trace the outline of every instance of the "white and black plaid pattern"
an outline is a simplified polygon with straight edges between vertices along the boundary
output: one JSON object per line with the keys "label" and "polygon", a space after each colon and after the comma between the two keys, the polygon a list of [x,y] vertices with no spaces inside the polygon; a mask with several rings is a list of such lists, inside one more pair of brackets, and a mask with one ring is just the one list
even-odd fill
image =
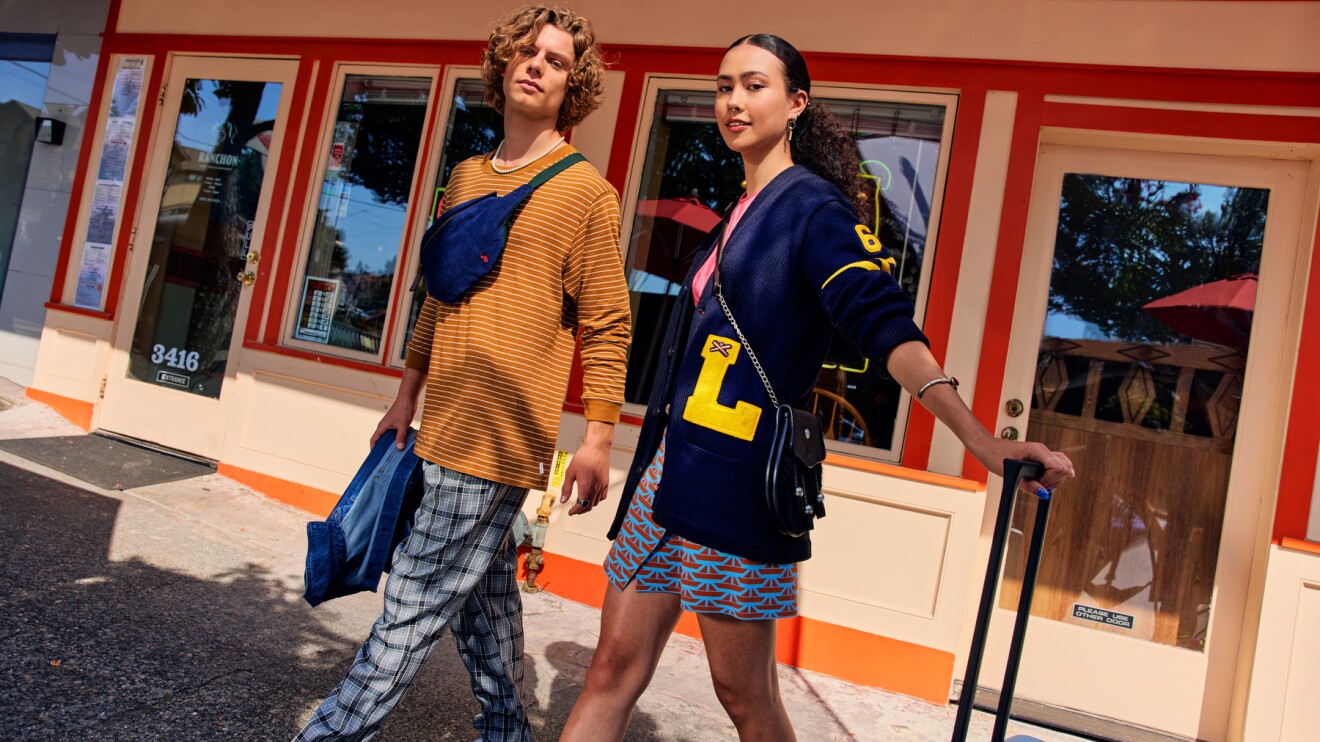
{"label": "white and black plaid pattern", "polygon": [[531,742],[531,732],[521,700],[523,643],[521,604],[516,582],[517,554],[510,529],[528,491],[424,463],[426,490],[411,533],[394,553],[392,570],[386,584],[383,613],[357,655],[348,675],[320,706],[294,742],[317,740],[370,740],[405,691],[446,625],[450,625],[482,711],[473,721],[484,742]]}

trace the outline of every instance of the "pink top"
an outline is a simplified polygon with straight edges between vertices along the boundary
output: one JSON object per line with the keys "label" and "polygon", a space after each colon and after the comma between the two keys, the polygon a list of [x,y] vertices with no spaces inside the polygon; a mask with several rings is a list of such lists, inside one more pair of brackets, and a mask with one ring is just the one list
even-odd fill
{"label": "pink top", "polygon": [[[714,249],[694,277],[693,286],[694,306],[699,302],[704,288],[714,271],[719,251]],[[743,194],[734,208],[730,216],[728,225],[724,233],[725,243],[756,196],[758,192]]]}

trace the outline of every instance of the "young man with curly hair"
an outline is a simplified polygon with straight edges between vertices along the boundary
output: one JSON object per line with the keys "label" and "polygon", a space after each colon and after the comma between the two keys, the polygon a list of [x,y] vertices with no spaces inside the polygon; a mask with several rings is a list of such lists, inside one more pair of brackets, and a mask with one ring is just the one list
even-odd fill
{"label": "young man with curly hair", "polygon": [[[371,440],[391,432],[402,448],[423,388],[427,389],[415,449],[424,462],[426,492],[410,535],[396,550],[384,597],[385,607],[345,678],[316,711],[296,740],[365,740],[375,735],[447,625],[452,631],[482,710],[473,722],[483,742],[528,741],[532,734],[522,702],[522,614],[516,582],[517,553],[509,532],[529,489],[545,489],[575,344],[580,340],[587,432],[565,476],[564,499],[575,496],[570,515],[590,510],[605,497],[609,473],[608,456],[622,402],[630,313],[619,243],[620,221],[617,193],[588,163],[579,161],[539,187],[518,213],[499,263],[456,304],[427,297],[409,342],[405,373],[397,395]],[[460,162],[446,187],[444,209],[494,191],[502,196],[575,151],[562,134],[595,110],[602,98],[604,66],[588,20],[564,9],[533,7],[520,10],[493,31],[482,59],[488,101],[504,115],[504,139],[494,153]]]}

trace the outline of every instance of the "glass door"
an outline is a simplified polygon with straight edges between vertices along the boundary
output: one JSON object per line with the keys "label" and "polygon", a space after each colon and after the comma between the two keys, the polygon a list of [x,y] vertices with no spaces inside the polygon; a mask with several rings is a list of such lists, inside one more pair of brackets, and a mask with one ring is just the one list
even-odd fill
{"label": "glass door", "polygon": [[173,61],[160,122],[154,134],[144,207],[138,218],[133,252],[100,423],[103,428],[210,458],[219,458],[225,425],[225,409],[242,340],[240,332],[263,257],[261,241],[272,183],[271,166],[277,156],[297,62],[179,57]]}
{"label": "glass door", "polygon": [[[1225,738],[1239,636],[1272,438],[1279,395],[1273,392],[1285,349],[1302,183],[1292,162],[1046,148],[1038,167],[1013,334],[1001,429],[1069,453],[1079,474],[1055,496],[1017,696],[1200,740]],[[1035,499],[1023,497],[1014,513],[988,667],[1003,659],[1034,519]]]}

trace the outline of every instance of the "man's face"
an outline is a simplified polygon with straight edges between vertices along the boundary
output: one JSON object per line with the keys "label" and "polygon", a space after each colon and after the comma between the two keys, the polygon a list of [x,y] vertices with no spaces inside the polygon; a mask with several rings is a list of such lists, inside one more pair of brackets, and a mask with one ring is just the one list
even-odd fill
{"label": "man's face", "polygon": [[532,43],[516,50],[513,58],[507,63],[503,83],[506,115],[512,114],[533,119],[556,119],[566,94],[568,77],[575,61],[573,38],[568,32],[548,24],[543,26]]}

